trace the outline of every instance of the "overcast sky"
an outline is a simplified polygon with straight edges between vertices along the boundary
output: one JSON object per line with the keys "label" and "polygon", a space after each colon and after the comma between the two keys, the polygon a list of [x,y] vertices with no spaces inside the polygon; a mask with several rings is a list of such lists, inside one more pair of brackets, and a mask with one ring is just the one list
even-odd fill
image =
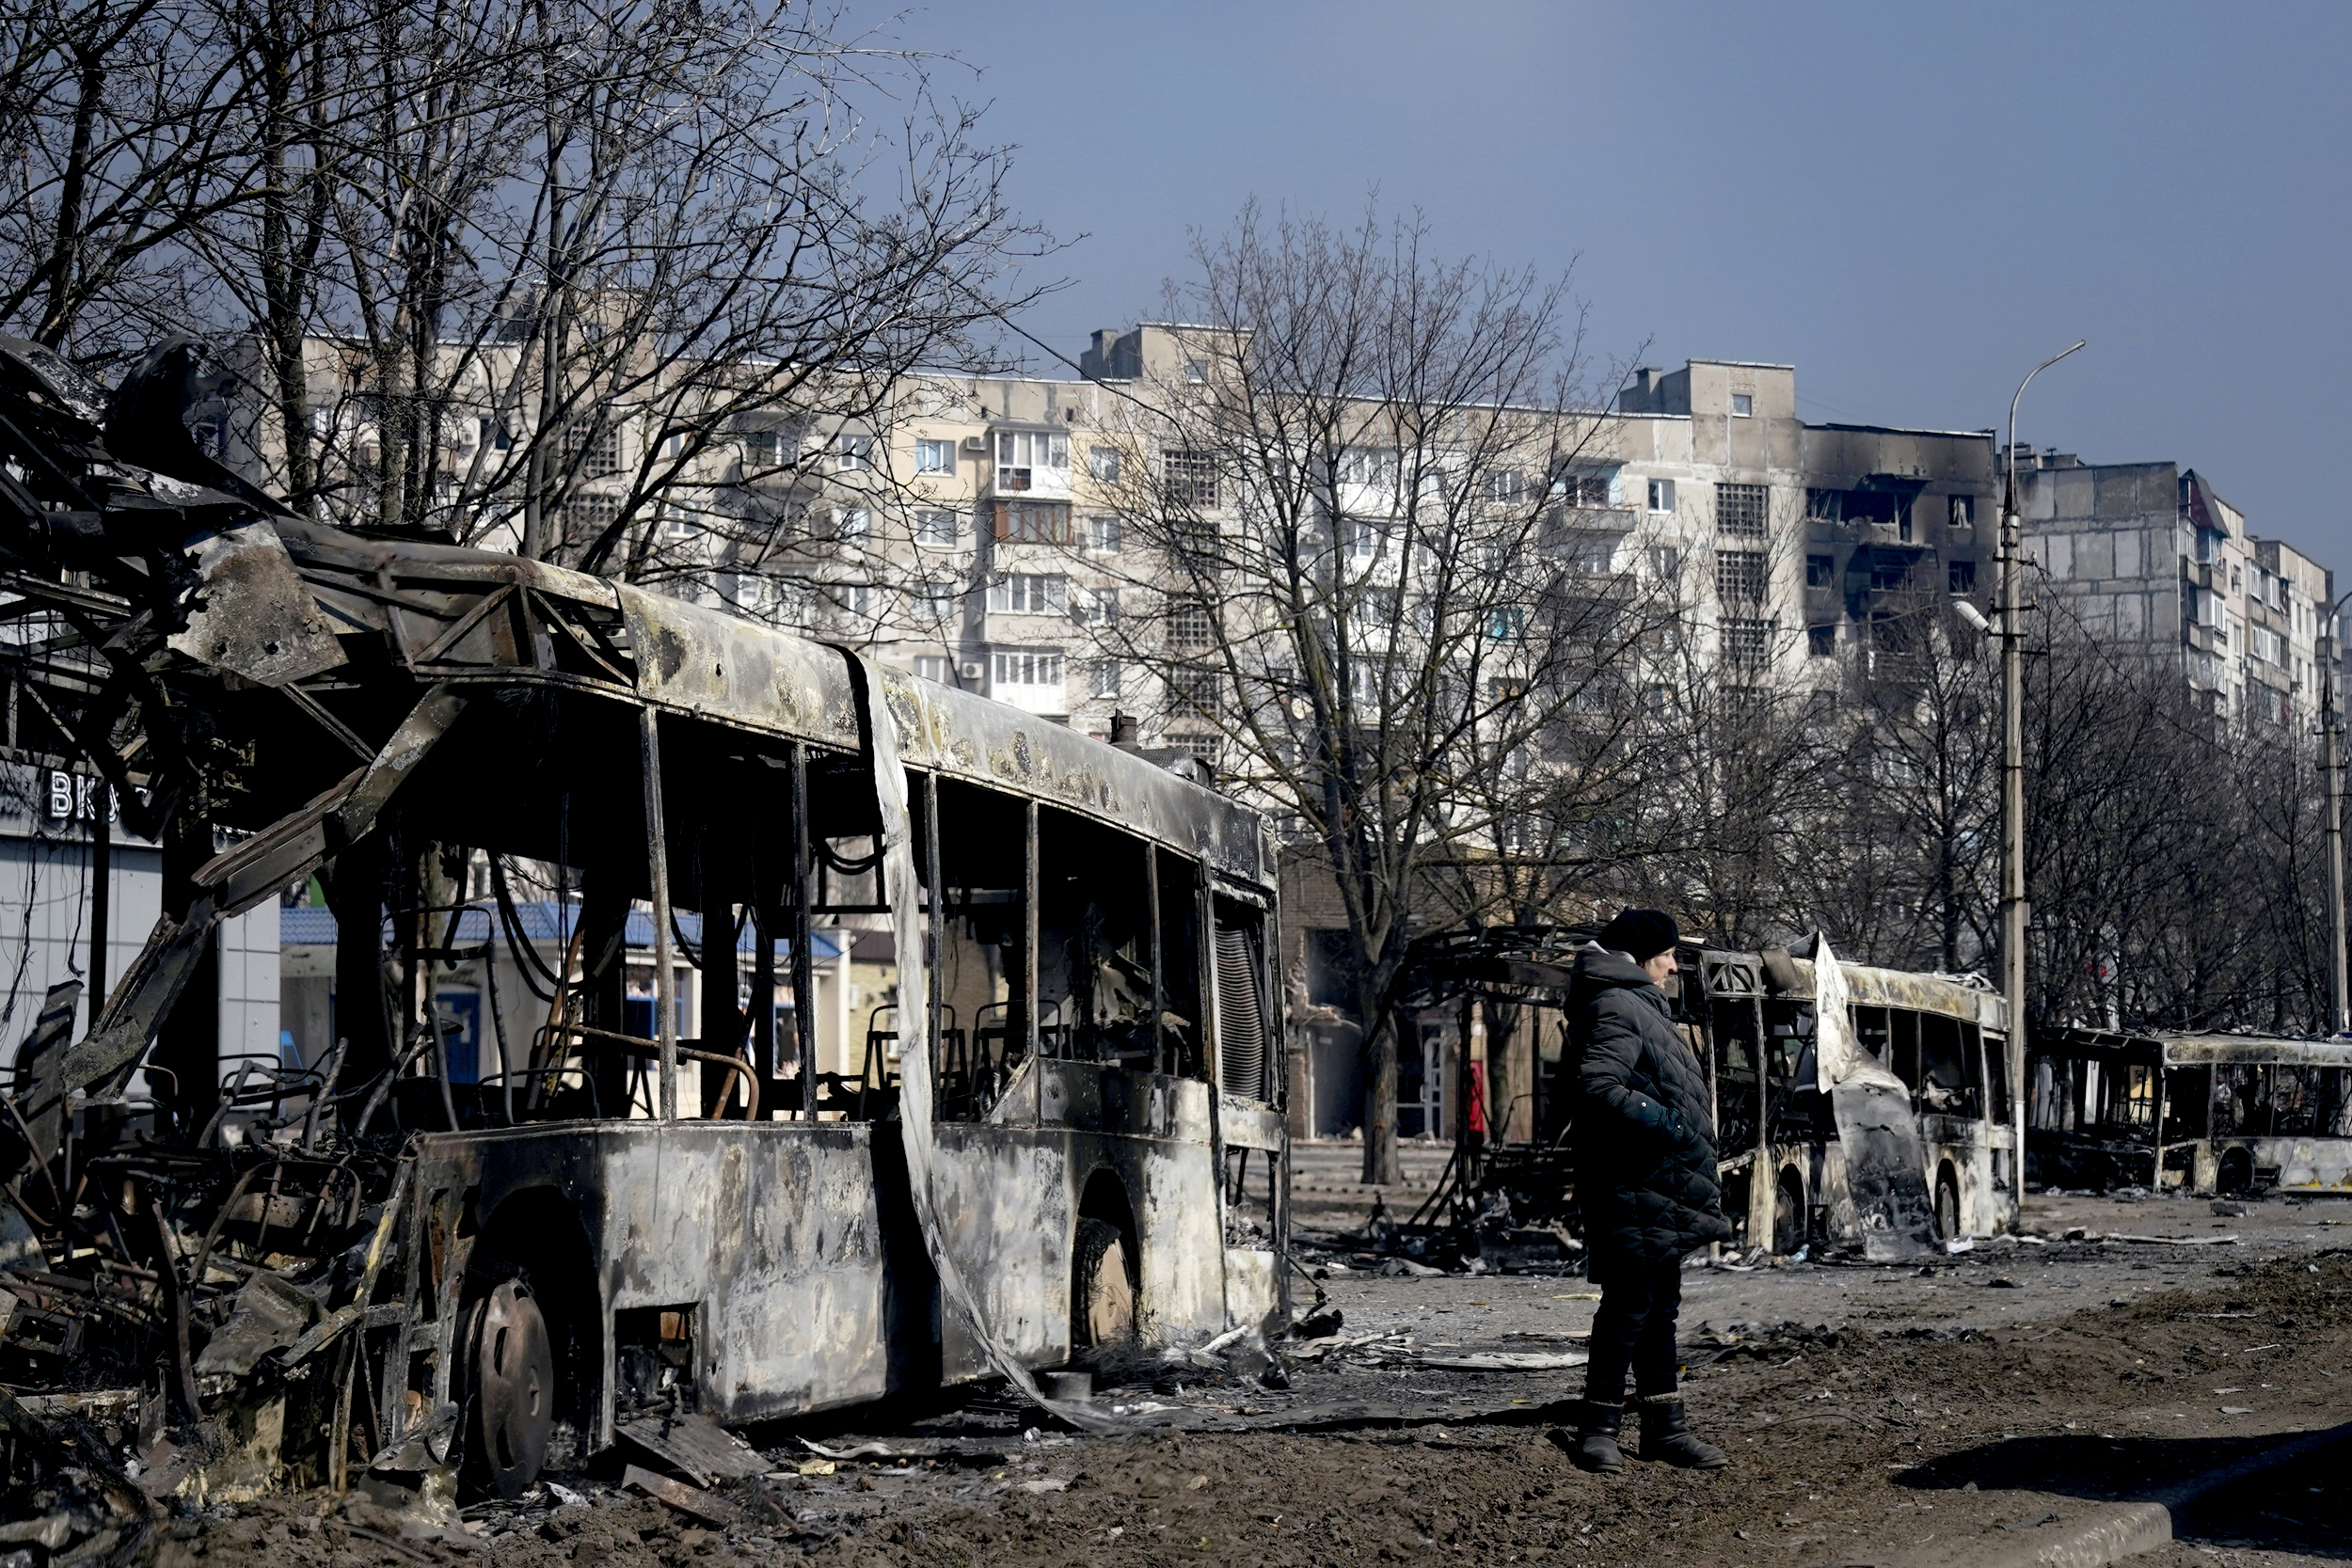
{"label": "overcast sky", "polygon": [[1010,190],[1023,210],[1071,244],[1047,270],[1073,280],[1023,324],[1074,356],[1089,330],[1155,314],[1163,278],[1184,274],[1190,229],[1222,229],[1246,198],[1349,219],[1376,185],[1385,208],[1423,211],[1439,251],[1574,270],[1597,355],[1676,366],[1691,356],[1793,363],[1805,418],[1946,428],[1994,427],[2024,372],[2078,336],[2090,347],[2038,380],[2021,413],[2020,437],[2105,462],[2173,459],[2205,472],[2262,533],[2281,537],[2352,573],[2352,520],[2342,501],[2346,382],[2347,6],[1557,4],[1064,3],[995,0],[908,11],[901,37],[979,68],[941,84],[989,102],[988,135],[1019,147]]}

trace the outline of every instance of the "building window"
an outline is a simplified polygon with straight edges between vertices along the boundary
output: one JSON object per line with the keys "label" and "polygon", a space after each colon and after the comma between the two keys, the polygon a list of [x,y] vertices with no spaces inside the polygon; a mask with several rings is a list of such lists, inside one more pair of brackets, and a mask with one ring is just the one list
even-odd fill
{"label": "building window", "polygon": [[1081,590],[1072,596],[1071,605],[1073,619],[1081,626],[1107,626],[1118,623],[1120,603],[1118,592],[1114,587],[1096,590]]}
{"label": "building window", "polygon": [[1651,546],[1648,552],[1653,574],[1661,581],[1672,582],[1678,580],[1681,567],[1681,553],[1678,546],[1661,545]]}
{"label": "building window", "polygon": [[1673,513],[1676,509],[1676,482],[1668,479],[1652,479],[1647,482],[1647,509],[1653,513]]}
{"label": "building window", "polygon": [[620,434],[617,424],[600,421],[592,416],[574,421],[565,427],[563,448],[564,457],[580,476],[593,478],[615,476],[621,472]]}
{"label": "building window", "polygon": [[1120,662],[1115,659],[1096,659],[1091,662],[1089,673],[1089,695],[1096,699],[1116,699],[1121,694],[1122,668]]}
{"label": "building window", "polygon": [[1205,383],[1208,377],[1206,361],[1198,358],[1186,360],[1185,376],[1187,382],[1195,384]]}
{"label": "building window", "polygon": [[1525,636],[1527,620],[1525,608],[1517,606],[1498,606],[1487,611],[1487,630],[1489,638],[1496,641],[1518,641]]}
{"label": "building window", "polygon": [[1025,490],[1034,487],[1036,469],[1066,469],[1069,463],[1068,436],[1057,433],[1007,431],[997,433],[995,487],[1001,490]]}
{"label": "building window", "polygon": [[1023,650],[1002,649],[993,652],[994,686],[999,691],[1016,688],[1037,692],[1048,690],[1058,692],[1063,680],[1061,653],[1057,650]]}
{"label": "building window", "polygon": [[866,584],[851,584],[842,588],[840,601],[842,609],[850,616],[866,619],[872,615],[875,599],[873,587]]}
{"label": "building window", "polygon": [[1218,475],[1214,452],[1200,449],[1169,448],[1162,454],[1168,503],[1177,507],[1213,508],[1218,505]]}
{"label": "building window", "polygon": [[1584,470],[1566,470],[1555,476],[1552,492],[1569,508],[1581,510],[1602,510],[1612,507],[1613,479],[1609,472]]}
{"label": "building window", "polygon": [[994,499],[994,537],[999,540],[1019,543],[1070,544],[1072,509],[1067,502],[1009,500]]}
{"label": "building window", "polygon": [[1751,670],[1762,668],[1769,660],[1774,622],[1764,619],[1743,618],[1725,618],[1722,624],[1723,653],[1726,663],[1738,668]]}
{"label": "building window", "polygon": [[778,427],[771,426],[739,432],[743,466],[748,468],[764,469],[777,467],[784,457],[782,433]]}
{"label": "building window", "polygon": [[1740,536],[1762,537],[1767,531],[1769,492],[1765,485],[1720,483],[1715,487],[1718,531]]}
{"label": "building window", "polygon": [[1911,563],[1900,562],[1881,562],[1873,564],[1870,574],[1870,587],[1873,592],[1882,593],[1900,591],[1911,584],[1912,573]]}
{"label": "building window", "polygon": [[916,657],[914,661],[914,673],[920,678],[946,685],[954,685],[953,660],[946,656],[926,655]]}
{"label": "building window", "polygon": [[1732,416],[1739,418],[1752,417],[1754,410],[1753,395],[1746,393],[1733,393],[1730,400]]}
{"label": "building window", "polygon": [[954,617],[960,594],[956,584],[950,581],[926,580],[914,585],[912,604],[915,614],[929,625],[944,623]]}
{"label": "building window", "polygon": [[1090,449],[1089,465],[1091,477],[1097,482],[1106,484],[1118,483],[1120,472],[1120,452],[1115,448],[1097,446]]}
{"label": "building window", "polygon": [[836,537],[842,543],[861,543],[870,538],[872,531],[872,511],[866,507],[846,507],[836,512]]}
{"label": "building window", "polygon": [[1768,560],[1762,551],[1717,551],[1715,562],[1716,589],[1721,598],[1744,602],[1760,602],[1768,595]]}
{"label": "building window", "polygon": [[1805,559],[1806,564],[1805,585],[1809,589],[1826,589],[1835,586],[1836,569],[1835,558],[1831,555],[1808,554]]}
{"label": "building window", "polygon": [[915,446],[915,469],[917,473],[949,474],[955,472],[955,442],[950,439],[917,439]]}
{"label": "building window", "polygon": [[1961,495],[1948,498],[1948,524],[1951,529],[1972,531],[1975,525],[1976,510],[1976,497]]}
{"label": "building window", "polygon": [[1118,515],[1097,515],[1088,518],[1088,546],[1094,553],[1116,554],[1120,553],[1122,542],[1121,519]]}
{"label": "building window", "polygon": [[1483,497],[1487,502],[1502,505],[1518,505],[1523,499],[1525,488],[1525,476],[1515,470],[1504,469],[1487,472],[1481,477],[1480,486]]}
{"label": "building window", "polygon": [[1836,650],[1836,626],[1832,625],[1816,625],[1807,626],[1807,651],[1810,657],[1821,658],[1834,657]]}
{"label": "building window", "polygon": [[1210,646],[1212,640],[1212,622],[1210,607],[1197,601],[1178,601],[1170,607],[1168,613],[1168,643],[1174,649],[1199,649]]}
{"label": "building window", "polygon": [[1189,755],[1213,770],[1217,767],[1220,752],[1219,736],[1167,736],[1168,743],[1172,749]]}
{"label": "building window", "polygon": [[1947,562],[1947,590],[1950,594],[1959,595],[1972,594],[1976,587],[1976,562],[1961,560]]}
{"label": "building window", "polygon": [[1340,527],[1342,557],[1347,561],[1360,563],[1372,562],[1377,555],[1382,532],[1375,524],[1357,518],[1342,518]]}
{"label": "building window", "polygon": [[957,543],[959,531],[957,515],[952,511],[942,509],[920,509],[914,514],[914,542],[919,546],[952,546]]}
{"label": "building window", "polygon": [[1168,717],[1172,720],[1205,719],[1216,721],[1220,714],[1219,680],[1216,671],[1176,671],[1169,673],[1168,680],[1169,705]]}
{"label": "building window", "polygon": [[841,470],[864,470],[871,467],[873,438],[869,436],[845,434],[836,436],[833,448],[835,468]]}
{"label": "building window", "polygon": [[1059,575],[1035,574],[1010,574],[992,582],[989,589],[989,609],[993,611],[1025,613],[1060,612],[1066,609],[1068,600],[1068,578]]}

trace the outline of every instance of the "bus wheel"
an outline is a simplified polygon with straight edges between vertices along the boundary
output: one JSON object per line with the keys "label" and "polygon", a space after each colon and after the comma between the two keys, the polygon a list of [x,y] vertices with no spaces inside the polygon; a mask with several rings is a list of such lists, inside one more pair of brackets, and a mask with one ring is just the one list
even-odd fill
{"label": "bus wheel", "polygon": [[1089,1217],[1077,1221],[1073,1257],[1073,1339],[1082,1346],[1104,1346],[1134,1338],[1136,1334],[1136,1294],[1129,1270],[1124,1241],[1119,1229],[1104,1220]]}
{"label": "bus wheel", "polygon": [[1938,1173],[1934,1203],[1935,1228],[1939,1239],[1949,1241],[1961,1237],[1960,1198],[1956,1180],[1948,1165]]}
{"label": "bus wheel", "polygon": [[2249,1190],[2253,1184],[2253,1170],[2251,1154],[2241,1147],[2229,1149],[2222,1156],[2218,1164],[2217,1187],[2222,1194],[2237,1194]]}
{"label": "bus wheel", "polygon": [[1780,1256],[1791,1256],[1804,1245],[1807,1232],[1803,1179],[1793,1166],[1784,1170],[1778,1182],[1773,1225],[1773,1251]]}
{"label": "bus wheel", "polygon": [[547,1323],[535,1300],[510,1278],[494,1288],[478,1307],[471,1347],[474,1418],[471,1445],[485,1487],[504,1499],[517,1498],[534,1483],[546,1458],[554,1421],[555,1393],[553,1354]]}

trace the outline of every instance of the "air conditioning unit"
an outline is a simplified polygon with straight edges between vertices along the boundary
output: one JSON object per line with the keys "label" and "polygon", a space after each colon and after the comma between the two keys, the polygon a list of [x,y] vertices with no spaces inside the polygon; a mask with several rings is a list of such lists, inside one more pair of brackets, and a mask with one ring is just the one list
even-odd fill
{"label": "air conditioning unit", "polygon": [[968,682],[977,682],[984,678],[986,668],[985,663],[978,661],[969,661],[960,664],[960,673],[962,679]]}
{"label": "air conditioning unit", "polygon": [[974,456],[986,456],[989,451],[987,437],[980,436],[967,436],[961,439],[959,450],[962,454]]}

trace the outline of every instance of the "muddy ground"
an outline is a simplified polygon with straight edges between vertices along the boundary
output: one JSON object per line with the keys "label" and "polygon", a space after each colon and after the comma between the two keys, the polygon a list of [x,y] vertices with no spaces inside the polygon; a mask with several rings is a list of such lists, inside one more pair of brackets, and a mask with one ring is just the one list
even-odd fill
{"label": "muddy ground", "polygon": [[[2055,1537],[2110,1499],[2134,1497],[2293,1433],[2352,1421],[2352,1202],[2269,1200],[2220,1217],[2202,1200],[2032,1197],[2023,1222],[2046,1240],[1998,1242],[1931,1265],[1694,1268],[1686,1275],[1687,1390],[1695,1419],[1733,1452],[1729,1470],[1705,1476],[1635,1463],[1615,1479],[1581,1474],[1552,1439],[1558,1402],[1580,1386],[1575,1370],[1471,1371],[1429,1363],[1480,1354],[1571,1354],[1594,1305],[1577,1277],[1389,1276],[1340,1268],[1323,1282],[1349,1347],[1296,1368],[1287,1393],[1200,1375],[1211,1387],[1104,1396],[1123,1403],[1210,1404],[1263,1423],[1344,1410],[1408,1409],[1425,1423],[1404,1429],[1084,1437],[1037,1428],[1012,1406],[983,1398],[927,1418],[755,1433],[777,1475],[730,1496],[720,1518],[703,1521],[591,1475],[554,1478],[584,1500],[469,1511],[467,1539],[404,1538],[399,1520],[317,1496],[283,1497],[173,1522],[164,1561],[268,1561],[289,1568],[431,1562],[661,1565],[742,1560],[852,1565],[1404,1561],[1729,1564],[1963,1563]],[[2216,1499],[2181,1520],[2182,1542],[2144,1563],[2280,1565],[2352,1560],[2352,1446]],[[834,1449],[876,1441],[890,1452],[824,1461],[802,1438]],[[2108,1234],[2164,1236],[2173,1243],[2095,1240]]]}

